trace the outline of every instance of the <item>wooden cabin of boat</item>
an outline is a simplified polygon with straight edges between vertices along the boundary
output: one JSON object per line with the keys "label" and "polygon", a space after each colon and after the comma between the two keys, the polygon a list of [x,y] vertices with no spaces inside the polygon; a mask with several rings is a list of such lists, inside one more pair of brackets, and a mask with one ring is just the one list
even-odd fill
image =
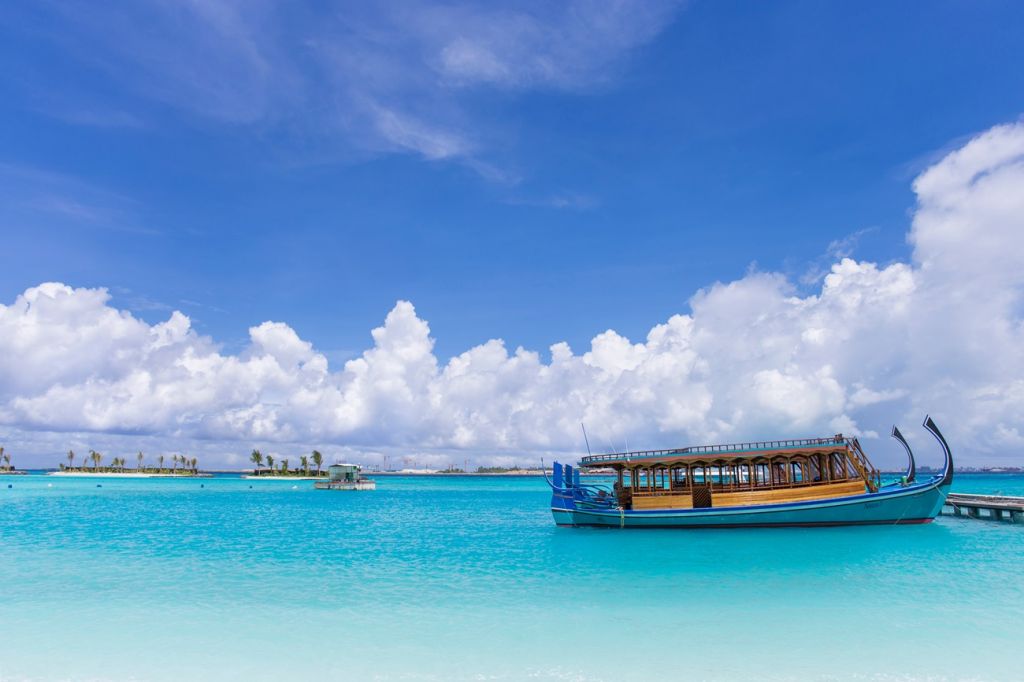
{"label": "wooden cabin of boat", "polygon": [[839,434],[830,438],[772,441],[693,447],[670,450],[624,452],[582,457],[581,466],[587,468],[611,468],[616,472],[617,480],[614,488],[618,503],[624,509],[642,510],[729,507],[784,503],[852,496],[877,491],[880,484],[879,473],[867,458],[856,438],[848,439]]}

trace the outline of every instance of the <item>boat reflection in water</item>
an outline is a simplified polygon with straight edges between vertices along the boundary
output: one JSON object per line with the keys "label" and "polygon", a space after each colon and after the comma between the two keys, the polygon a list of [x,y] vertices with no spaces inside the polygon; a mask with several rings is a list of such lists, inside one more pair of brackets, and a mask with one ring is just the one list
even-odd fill
{"label": "boat reflection in water", "polygon": [[939,441],[946,459],[942,474],[918,482],[913,454],[899,430],[894,427],[892,435],[905,447],[910,462],[906,473],[899,481],[882,486],[878,472],[868,459],[857,440],[839,435],[830,438],[759,442],[586,456],[581,461],[582,468],[612,468],[618,478],[612,487],[580,483],[579,469],[554,463],[551,506],[555,522],[560,526],[663,527],[693,528],[714,527],[823,526],[870,524],[906,524],[931,522],[941,510],[953,479],[953,463],[949,446],[931,418],[926,418],[923,425]]}

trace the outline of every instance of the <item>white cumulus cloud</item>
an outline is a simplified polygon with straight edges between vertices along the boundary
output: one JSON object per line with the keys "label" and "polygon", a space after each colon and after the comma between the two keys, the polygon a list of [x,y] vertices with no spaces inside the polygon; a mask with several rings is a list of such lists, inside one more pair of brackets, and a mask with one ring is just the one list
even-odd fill
{"label": "white cumulus cloud", "polygon": [[597,336],[583,353],[557,342],[544,354],[491,340],[443,362],[435,354],[430,329],[410,302],[400,301],[372,333],[372,347],[340,367],[331,367],[326,357],[283,322],[265,322],[249,330],[250,344],[238,354],[224,354],[213,340],[194,332],[187,317],[177,312],[153,326],[111,306],[107,291],[47,283],[30,288],[0,310],[0,425],[19,433],[90,432],[180,442],[275,443],[336,444],[373,458],[382,452],[429,452],[435,457],[533,459],[541,453],[579,450],[579,422],[587,422],[596,445],[667,446],[695,442],[847,432],[873,438],[895,420],[911,427],[927,411],[936,416],[966,462],[1010,462],[1022,443],[1024,404],[1024,267],[1024,124],[989,129],[928,169],[913,183],[918,200],[909,233],[913,259],[882,266],[845,257],[833,264],[816,292],[802,297],[783,275],[756,272],[736,281],[711,285],[691,297],[689,310],[653,327],[644,339],[634,342],[611,329]]}

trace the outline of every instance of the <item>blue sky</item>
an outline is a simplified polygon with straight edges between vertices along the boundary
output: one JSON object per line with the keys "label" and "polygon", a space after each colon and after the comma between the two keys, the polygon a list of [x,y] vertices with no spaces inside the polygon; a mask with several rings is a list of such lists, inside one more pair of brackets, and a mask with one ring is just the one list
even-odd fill
{"label": "blue sky", "polygon": [[[188,24],[162,27],[149,55],[139,34],[120,51],[118,31],[142,32],[167,16],[141,9],[115,23],[113,6],[98,11],[91,25],[58,4],[14,3],[3,9],[0,147],[8,195],[3,200],[9,258],[0,272],[0,295],[8,301],[30,284],[52,279],[112,289],[116,303],[154,321],[179,308],[202,330],[229,344],[264,319],[284,320],[321,349],[356,352],[396,298],[410,299],[431,322],[442,357],[492,337],[538,349],[563,339],[578,347],[608,327],[633,337],[682,307],[696,289],[756,267],[801,275],[812,270],[831,242],[863,231],[855,253],[880,262],[905,256],[911,176],[954,141],[1024,112],[1024,10],[1019,3],[760,3],[696,2],[663,10],[632,46],[585,51],[559,79],[504,83],[445,84],[427,75],[389,89],[386,98],[402,111],[428,110],[430,124],[474,142],[472,153],[431,160],[415,149],[396,147],[330,121],[347,114],[322,66],[310,64],[302,43],[326,17],[345,15],[345,23],[392,26],[399,50],[407,39],[401,21],[362,15],[364,3],[304,8],[257,45],[287,66],[271,65],[271,82],[233,87],[244,75],[230,47],[208,49],[222,112],[195,105],[196,92],[167,72],[189,47]],[[418,71],[426,57],[411,48],[394,67]],[[567,21],[526,2],[517,7],[551,22]],[[301,87],[272,81],[286,71]]]}
{"label": "blue sky", "polygon": [[[1010,145],[994,126],[1015,124],[1024,110],[1024,6],[1015,2],[855,3],[777,2],[431,4],[277,3],[267,2],[95,4],[15,2],[0,7],[0,223],[6,255],[0,273],[0,302],[11,303],[30,287],[53,280],[84,291],[107,289],[106,301],[81,293],[100,316],[113,309],[157,326],[177,311],[226,358],[248,358],[256,348],[305,359],[286,332],[262,343],[249,331],[267,321],[280,321],[338,370],[377,342],[369,333],[385,320],[418,339],[418,321],[427,320],[437,366],[492,339],[538,351],[541,364],[553,361],[549,346],[564,341],[580,354],[606,329],[616,371],[635,371],[625,339],[641,343],[654,326],[691,311],[690,300],[703,288],[714,302],[751,283],[781,282],[776,295],[826,299],[825,277],[844,256],[883,272],[868,289],[881,292],[903,269],[942,260],[915,222],[942,201],[913,183],[975,140],[995,164]],[[746,420],[776,433],[834,427],[882,429],[880,413],[842,421],[873,400],[903,400],[908,413],[911,380],[885,387],[861,376],[844,376],[829,357],[813,364],[761,365],[750,373],[781,392],[796,375],[829,392],[834,371],[844,399],[812,420]],[[714,420],[695,403],[669,419],[622,423],[608,430],[665,440],[735,436],[742,411]],[[168,428],[101,420],[63,424],[41,416],[3,417],[9,427],[173,436]],[[472,447],[457,428],[430,447]],[[281,389],[262,388],[251,407],[276,405]],[[167,416],[175,425],[207,417],[187,410]],[[745,304],[735,308],[737,324],[757,312]],[[1019,317],[1016,299],[1005,304],[1011,323]],[[201,438],[233,438],[216,428]],[[73,374],[99,381],[96,368]],[[267,438],[305,438],[283,430]],[[726,314],[728,300],[705,320]],[[704,414],[698,425],[679,414]],[[516,447],[512,436],[492,447]]]}

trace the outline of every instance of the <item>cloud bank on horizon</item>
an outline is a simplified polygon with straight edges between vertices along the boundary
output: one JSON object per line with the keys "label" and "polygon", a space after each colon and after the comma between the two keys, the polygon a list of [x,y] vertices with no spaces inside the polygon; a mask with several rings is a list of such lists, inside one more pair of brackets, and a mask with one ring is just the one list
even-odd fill
{"label": "cloud bank on horizon", "polygon": [[994,126],[941,159],[913,181],[917,200],[910,230],[912,262],[884,265],[844,258],[833,264],[817,292],[804,296],[781,274],[757,272],[701,290],[690,299],[690,310],[653,327],[641,343],[609,330],[594,338],[588,351],[577,355],[565,342],[551,345],[549,362],[534,350],[508,348],[496,338],[441,363],[435,355],[429,327],[408,301],[399,301],[372,335],[374,346],[333,372],[326,358],[285,323],[268,321],[250,329],[250,345],[238,355],[223,354],[214,340],[196,333],[180,311],[154,326],[110,306],[108,292],[51,282],[30,288],[9,305],[0,305],[0,424],[20,432],[84,432],[237,443],[335,443],[366,454],[394,449],[485,461],[580,449],[580,421],[597,434],[597,445],[628,437],[634,447],[845,432],[874,437],[895,421],[911,426],[930,410],[962,454],[961,463],[1010,463],[1024,445],[1024,328],[1022,248],[1024,244],[1024,123]]}

